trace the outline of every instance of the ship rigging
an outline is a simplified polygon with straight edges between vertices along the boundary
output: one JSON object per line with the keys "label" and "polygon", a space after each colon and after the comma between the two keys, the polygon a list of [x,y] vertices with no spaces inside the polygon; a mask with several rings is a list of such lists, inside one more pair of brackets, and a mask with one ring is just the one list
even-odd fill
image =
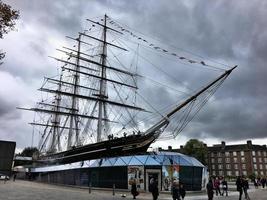
{"label": "ship rigging", "polygon": [[[19,108],[37,113],[38,118],[31,123],[40,133],[39,149],[40,153],[39,160],[65,163],[105,157],[144,153],[153,142],[159,139],[169,139],[178,135],[199,111],[233,70],[237,66],[220,68],[198,58],[193,59],[179,52],[172,51],[153,42],[141,34],[119,23],[106,15],[98,21],[88,19],[89,28],[79,33],[77,37],[67,37],[72,43],[72,47],[65,47],[57,49],[61,56],[50,56],[60,64],[60,73],[55,77],[45,77],[44,83],[40,89],[45,95],[33,108]],[[183,101],[176,100],[170,104],[159,109],[151,103],[156,100],[147,100],[149,94],[145,96],[138,92],[141,86],[138,81],[144,77],[139,74],[139,67],[148,63],[157,68],[163,75],[164,71],[147,58],[153,53],[156,57],[157,63],[162,64],[162,55],[180,65],[193,65],[214,69],[222,73],[209,83],[197,90],[188,89],[183,94]],[[147,52],[141,56],[141,48]],[[149,88],[146,88],[145,92],[149,92]],[[180,90],[184,86],[174,90]],[[157,96],[162,97],[159,92]],[[133,50],[134,54],[130,54]]]}

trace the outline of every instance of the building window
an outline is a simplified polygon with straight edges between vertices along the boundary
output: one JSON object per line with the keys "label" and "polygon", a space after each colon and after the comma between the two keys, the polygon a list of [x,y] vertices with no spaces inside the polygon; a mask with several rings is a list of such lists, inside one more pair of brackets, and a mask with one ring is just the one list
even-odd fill
{"label": "building window", "polygon": [[254,172],[257,177],[258,173],[258,172],[256,171]]}
{"label": "building window", "polygon": [[214,153],[212,151],[211,156],[212,157],[214,157]]}
{"label": "building window", "polygon": [[245,161],[245,157],[241,157],[241,162],[244,163]]}
{"label": "building window", "polygon": [[230,176],[232,176],[232,172],[231,171],[227,171],[227,175]]}
{"label": "building window", "polygon": [[259,162],[261,163],[262,162],[262,158],[259,158]]}
{"label": "building window", "polygon": [[215,165],[212,165],[212,169],[214,170],[215,169]]}
{"label": "building window", "polygon": [[222,165],[220,165],[222,164],[218,165],[218,169],[222,169]]}
{"label": "building window", "polygon": [[238,176],[239,176],[239,171],[235,171],[235,175]]}
{"label": "building window", "polygon": [[220,176],[223,176],[223,174],[224,176],[223,171],[220,170],[219,173]]}
{"label": "building window", "polygon": [[265,152],[264,150],[263,155],[266,156],[266,151]]}
{"label": "building window", "polygon": [[215,159],[213,157],[211,160],[212,163],[215,163]]}
{"label": "building window", "polygon": [[228,163],[230,163],[230,158],[225,158],[225,162]]}
{"label": "building window", "polygon": [[242,171],[242,174],[246,176],[247,176],[247,171]]}
{"label": "building window", "polygon": [[259,174],[264,175],[264,172],[262,171],[259,172],[261,173]]}
{"label": "building window", "polygon": [[238,169],[238,164],[234,164],[234,169]]}
{"label": "building window", "polygon": [[214,170],[212,173],[213,176],[216,176],[216,172]]}
{"label": "building window", "polygon": [[256,159],[257,158],[253,157],[253,162],[256,163]]}
{"label": "building window", "polygon": [[254,169],[257,170],[257,166],[258,165],[254,164]]}
{"label": "building window", "polygon": [[234,163],[237,163],[237,158],[234,157],[233,160],[234,158]]}
{"label": "building window", "polygon": [[218,157],[221,157],[222,156],[220,152],[218,152]]}
{"label": "building window", "polygon": [[225,152],[225,156],[228,157],[230,156],[230,153],[229,152]]}
{"label": "building window", "polygon": [[244,156],[244,151],[239,152],[241,153],[241,156]]}
{"label": "building window", "polygon": [[246,169],[246,164],[242,164],[242,169]]}
{"label": "building window", "polygon": [[267,158],[264,158],[264,162],[267,163]]}
{"label": "building window", "polygon": [[261,170],[263,169],[263,165],[261,163],[259,166],[260,171]]}
{"label": "building window", "polygon": [[231,165],[230,164],[226,164],[226,169],[230,169],[231,167]]}
{"label": "building window", "polygon": [[258,156],[261,156],[261,151],[258,151]]}
{"label": "building window", "polygon": [[222,163],[222,158],[218,158],[218,163]]}
{"label": "building window", "polygon": [[265,168],[267,171],[267,165],[266,163]]}
{"label": "building window", "polygon": [[233,151],[233,156],[237,156],[237,152]]}
{"label": "building window", "polygon": [[252,155],[255,156],[256,155],[255,151],[252,151]]}

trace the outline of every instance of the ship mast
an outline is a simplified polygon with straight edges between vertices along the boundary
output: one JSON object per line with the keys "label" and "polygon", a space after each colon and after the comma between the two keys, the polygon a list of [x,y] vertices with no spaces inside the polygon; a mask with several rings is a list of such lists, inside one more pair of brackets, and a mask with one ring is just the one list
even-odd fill
{"label": "ship mast", "polygon": [[103,127],[102,121],[103,115],[103,111],[105,112],[104,114],[106,117],[106,103],[103,101],[106,97],[107,99],[106,92],[106,68],[103,66],[106,66],[107,48],[106,37],[106,33],[107,29],[106,24],[107,15],[105,14],[104,18],[103,35],[103,47],[101,57],[101,73],[100,86],[98,98],[99,98],[98,104],[99,106],[98,114],[97,133],[97,142],[100,142],[101,140],[102,131]]}
{"label": "ship mast", "polygon": [[[79,66],[80,58],[80,50],[81,38],[81,34],[79,34],[79,36],[77,39],[78,45],[76,61],[75,72],[73,79],[73,88],[72,103],[71,107],[70,126],[69,132],[68,134],[67,149],[70,149],[72,145],[77,145],[78,145],[79,137],[78,123],[79,123],[77,115],[76,115],[78,111],[78,104],[76,95],[78,94],[78,88],[80,77],[80,64]],[[75,131],[75,140],[74,144],[72,144],[72,140],[74,133],[74,129]]]}

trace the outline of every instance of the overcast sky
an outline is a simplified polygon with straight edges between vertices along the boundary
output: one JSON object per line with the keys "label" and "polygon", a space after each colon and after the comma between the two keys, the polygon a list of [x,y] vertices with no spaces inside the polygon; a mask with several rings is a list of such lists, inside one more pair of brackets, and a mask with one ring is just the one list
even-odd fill
{"label": "overcast sky", "polygon": [[[255,144],[267,144],[267,138],[267,66],[267,28],[266,24],[267,12],[267,1],[257,0],[252,1],[238,0],[233,1],[221,0],[216,1],[210,0],[203,1],[175,0],[101,0],[97,1],[75,0],[48,0],[44,1],[20,0],[3,0],[8,4],[20,11],[20,18],[17,24],[17,31],[11,32],[0,41],[0,48],[7,52],[4,62],[0,67],[0,139],[16,141],[18,149],[31,145],[32,128],[27,123],[31,121],[32,115],[16,110],[16,106],[33,106],[37,96],[37,90],[41,85],[43,76],[55,75],[56,67],[49,57],[56,49],[64,44],[66,35],[73,35],[86,25],[85,19],[99,17],[106,13],[114,19],[146,34],[154,36],[171,45],[193,52],[206,58],[222,62],[232,66],[237,65],[239,66],[224,83],[222,87],[217,91],[215,100],[211,102],[201,111],[192,124],[183,131],[171,144],[175,147],[182,145],[190,138],[197,138],[210,145],[224,141],[228,143],[242,143],[251,138]],[[171,143],[157,142],[154,146],[166,146]]]}

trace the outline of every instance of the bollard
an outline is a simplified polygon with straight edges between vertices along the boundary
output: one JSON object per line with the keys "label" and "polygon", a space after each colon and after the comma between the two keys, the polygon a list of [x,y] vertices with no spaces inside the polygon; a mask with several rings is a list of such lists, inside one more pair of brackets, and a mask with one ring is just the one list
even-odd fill
{"label": "bollard", "polygon": [[115,184],[113,184],[113,197],[115,194]]}
{"label": "bollard", "polygon": [[89,186],[89,195],[91,193],[91,189],[92,185],[90,181]]}

